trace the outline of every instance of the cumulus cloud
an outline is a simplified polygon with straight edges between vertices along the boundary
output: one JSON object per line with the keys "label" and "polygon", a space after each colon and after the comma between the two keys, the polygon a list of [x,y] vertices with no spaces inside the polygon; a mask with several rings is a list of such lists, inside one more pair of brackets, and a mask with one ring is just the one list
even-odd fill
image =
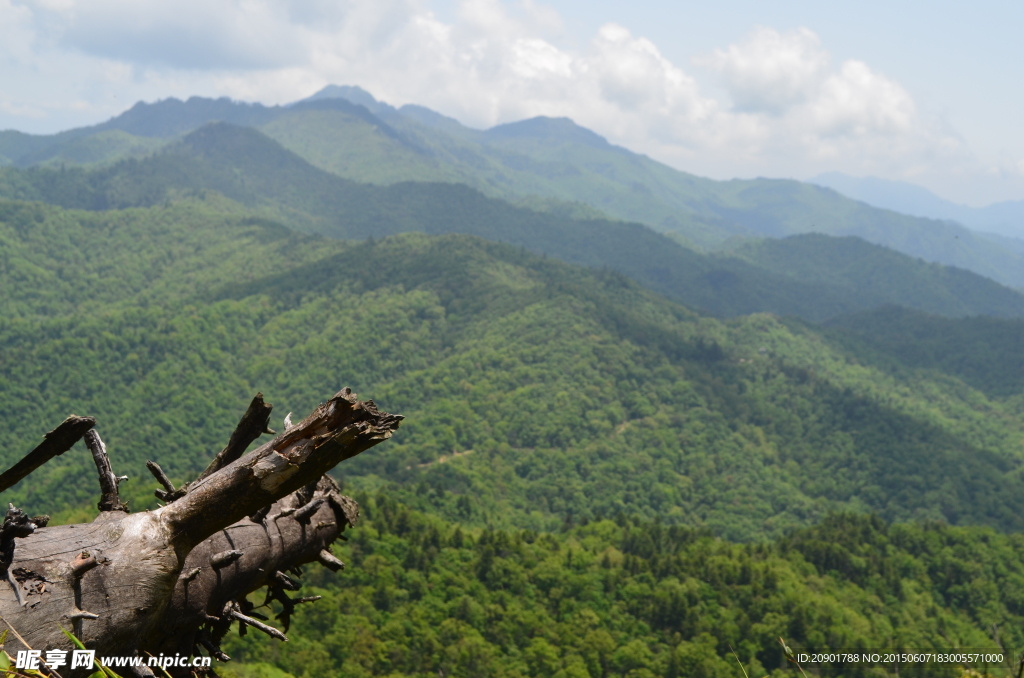
{"label": "cumulus cloud", "polygon": [[812,173],[816,168],[831,167],[854,173],[873,173],[910,178],[938,162],[970,162],[969,153],[963,141],[944,126],[924,117],[907,89],[859,60],[848,60],[836,66],[816,34],[806,28],[783,32],[760,26],[739,42],[694,59],[695,64],[716,76],[730,97],[720,123],[726,130],[722,145],[729,153],[747,149],[738,156],[754,166],[765,166],[768,158],[780,158],[793,174]]}
{"label": "cumulus cloud", "polygon": [[805,27],[784,34],[766,27],[759,27],[742,43],[716,50],[710,55],[694,61],[719,73],[727,84],[734,104],[739,111],[781,113],[792,106],[802,103],[811,97],[827,76],[830,60],[817,35]]}
{"label": "cumulus cloud", "polygon": [[919,121],[915,104],[907,92],[896,83],[874,72],[865,63],[850,60],[844,63],[838,73],[832,74],[822,82],[810,104],[810,112],[816,128],[823,134],[829,136],[845,135],[862,136],[871,134],[896,135],[909,133]]}
{"label": "cumulus cloud", "polygon": [[764,116],[764,135],[773,134],[788,128],[787,141],[791,141],[797,129],[806,141],[829,147],[832,141],[844,137],[867,140],[871,138],[913,134],[922,124],[912,98],[899,84],[872,70],[863,62],[850,60],[833,69],[830,55],[823,48],[817,35],[805,28],[783,33],[770,28],[758,27],[743,41],[694,60],[696,64],[708,68],[720,77],[731,98],[731,110],[736,113]]}
{"label": "cumulus cloud", "polygon": [[[0,0],[0,126],[26,126],[30,113],[55,125],[68,120],[91,122],[118,113],[136,101],[197,94],[281,103],[307,96],[328,83],[358,84],[391,104],[420,103],[478,128],[537,115],[567,116],[620,144],[694,172],[715,175],[808,175],[828,169],[908,174],[936,160],[965,153],[957,136],[926,121],[906,89],[862,61],[835,63],[817,35],[806,27],[784,32],[761,26],[741,40],[681,65],[668,59],[654,43],[622,25],[607,23],[584,45],[570,49],[561,43],[562,21],[558,13],[538,0],[461,0],[454,21],[441,21],[426,0],[93,0]],[[716,80],[728,95],[718,101],[701,87],[701,78]],[[82,107],[95,119],[82,120]]]}

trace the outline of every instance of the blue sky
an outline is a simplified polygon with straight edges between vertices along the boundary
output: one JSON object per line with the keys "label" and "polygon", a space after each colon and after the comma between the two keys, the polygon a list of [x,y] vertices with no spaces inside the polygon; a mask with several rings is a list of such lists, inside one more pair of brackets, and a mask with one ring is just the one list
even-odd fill
{"label": "blue sky", "polygon": [[683,170],[717,178],[764,176],[807,178],[827,170],[905,180],[924,185],[946,198],[977,205],[1024,196],[1024,47],[1024,2],[876,2],[614,2],[599,0],[177,0],[0,0],[0,128],[45,133],[106,120],[137,101],[203,95],[279,104],[306,96],[328,83],[359,85],[391,104],[420,103],[479,128],[540,114],[568,116],[617,143]]}

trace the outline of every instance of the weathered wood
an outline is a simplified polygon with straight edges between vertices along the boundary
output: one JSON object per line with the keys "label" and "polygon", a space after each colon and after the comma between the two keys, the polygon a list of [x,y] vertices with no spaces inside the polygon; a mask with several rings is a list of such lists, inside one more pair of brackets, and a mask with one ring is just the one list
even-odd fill
{"label": "weathered wood", "polygon": [[13,562],[17,539],[22,539],[30,535],[38,528],[44,526],[45,522],[38,523],[12,504],[9,504],[9,508],[0,526],[0,575],[11,586],[19,606],[24,606],[28,602],[23,595],[21,586],[15,574]]}
{"label": "weathered wood", "polygon": [[234,618],[247,625],[255,628],[277,639],[287,642],[288,638],[281,632],[275,628],[243,614],[237,610],[231,610],[230,615]]}
{"label": "weathered wood", "polygon": [[345,568],[345,563],[332,554],[331,550],[323,549],[318,555],[318,562],[336,572]]}
{"label": "weathered wood", "polygon": [[244,555],[244,552],[239,550],[228,550],[215,554],[210,560],[210,565],[214,568],[219,568],[224,567],[240,558]]}
{"label": "weathered wood", "polygon": [[105,446],[96,429],[91,429],[85,433],[84,437],[86,445],[93,457],[98,473],[99,483],[101,490],[101,498],[98,504],[98,509],[102,512],[117,511],[128,512],[127,504],[120,500],[118,488],[120,480],[113,472]]}
{"label": "weathered wood", "polygon": [[[266,585],[276,601],[284,594],[278,571],[292,571],[301,564],[314,562],[358,515],[356,503],[338,493],[336,484],[322,476],[333,466],[392,436],[402,418],[379,411],[371,401],[361,402],[346,388],[306,418],[258,449],[231,462],[189,486],[187,494],[160,509],[131,514],[118,510],[105,510],[94,523],[30,529],[20,517],[10,522],[12,553],[7,572],[14,573],[11,585],[0,585],[0,615],[20,631],[27,644],[38,649],[72,649],[59,627],[70,628],[98,655],[133,655],[138,651],[192,653],[201,636],[215,647],[234,619],[259,628],[244,595]],[[267,506],[277,519],[254,522],[246,516],[265,517]],[[8,640],[8,652],[24,648],[18,640]],[[286,597],[284,623],[296,601]],[[239,552],[220,560],[214,568],[213,557],[228,552]]]}
{"label": "weathered wood", "polygon": [[299,521],[308,523],[319,507],[326,500],[324,497],[320,497],[311,501],[294,512],[294,518]]}
{"label": "weathered wood", "polygon": [[27,476],[40,466],[56,456],[61,455],[68,450],[89,430],[97,423],[94,418],[71,415],[53,430],[44,435],[44,441],[30,452],[20,461],[0,476],[0,492],[8,489]]}
{"label": "weathered wood", "polygon": [[153,461],[146,461],[147,468],[158,482],[165,488],[165,492],[156,491],[157,498],[166,501],[168,495],[177,491],[159,464]]}

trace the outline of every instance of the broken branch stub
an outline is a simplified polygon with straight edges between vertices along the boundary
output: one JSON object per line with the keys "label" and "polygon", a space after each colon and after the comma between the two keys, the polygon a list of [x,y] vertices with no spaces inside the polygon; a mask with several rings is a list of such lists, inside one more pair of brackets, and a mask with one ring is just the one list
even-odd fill
{"label": "broken branch stub", "polygon": [[163,492],[158,490],[155,493],[158,498],[165,501],[167,500],[167,496],[176,492],[176,490],[164,471],[156,462],[149,460],[146,464],[148,469],[154,477],[165,489]]}
{"label": "broken branch stub", "polygon": [[93,457],[98,473],[99,482],[101,490],[101,498],[98,504],[98,509],[102,512],[117,511],[128,512],[127,504],[120,500],[118,488],[119,480],[113,472],[104,443],[95,429],[91,429],[84,434],[85,442]]}

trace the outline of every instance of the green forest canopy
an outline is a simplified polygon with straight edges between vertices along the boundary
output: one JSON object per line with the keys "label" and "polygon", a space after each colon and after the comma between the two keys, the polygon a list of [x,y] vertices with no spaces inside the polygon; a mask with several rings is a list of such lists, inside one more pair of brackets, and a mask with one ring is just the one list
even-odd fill
{"label": "green forest canopy", "polygon": [[[1024,397],[1005,380],[1006,361],[1020,361],[1019,321],[989,320],[910,361],[899,343],[902,330],[853,333],[760,314],[724,321],[688,310],[610,271],[585,269],[470,236],[407,234],[356,244],[296,233],[212,194],[143,208],[89,213],[24,202],[0,202],[0,412],[0,442],[8,465],[70,411],[97,416],[116,470],[133,476],[125,488],[135,509],[153,505],[143,461],[158,459],[178,482],[196,473],[221,446],[252,393],[262,389],[278,414],[303,412],[344,384],[409,418],[393,442],[336,470],[370,515],[339,554],[356,565],[338,579],[312,567],[307,579],[328,597],[299,614],[288,647],[238,641],[243,676],[387,675],[738,676],[729,644],[752,671],[788,671],[773,643],[776,633],[805,648],[994,646],[993,623],[1005,647],[1020,648],[1024,593],[1020,562],[1020,506]],[[92,463],[76,449],[44,467],[8,495],[29,511],[58,511],[62,520],[87,519],[95,496]],[[942,356],[965,350],[960,341],[996,354],[965,369]],[[955,667],[933,667],[927,675],[955,675]]]}
{"label": "green forest canopy", "polygon": [[[289,645],[270,644],[250,635],[227,643],[226,650],[244,664],[227,666],[239,678],[418,676],[581,678],[624,676],[631,678],[728,678],[800,675],[785,659],[777,640],[782,637],[797,651],[879,652],[888,649],[972,648],[987,654],[1003,654],[1004,662],[973,664],[979,674],[1007,675],[1024,640],[1024,541],[1019,534],[1006,536],[985,528],[958,528],[936,523],[887,525],[876,517],[835,515],[816,527],[800,529],[775,542],[740,545],[716,539],[703,531],[654,521],[607,520],[540,534],[529,530],[486,530],[475,532],[407,509],[385,495],[357,497],[369,517],[340,552],[353,566],[339,578],[320,571],[309,574],[310,591],[325,598],[296,616]],[[953,663],[902,664],[831,662],[805,666],[810,674],[831,677],[960,676],[964,666]]]}

